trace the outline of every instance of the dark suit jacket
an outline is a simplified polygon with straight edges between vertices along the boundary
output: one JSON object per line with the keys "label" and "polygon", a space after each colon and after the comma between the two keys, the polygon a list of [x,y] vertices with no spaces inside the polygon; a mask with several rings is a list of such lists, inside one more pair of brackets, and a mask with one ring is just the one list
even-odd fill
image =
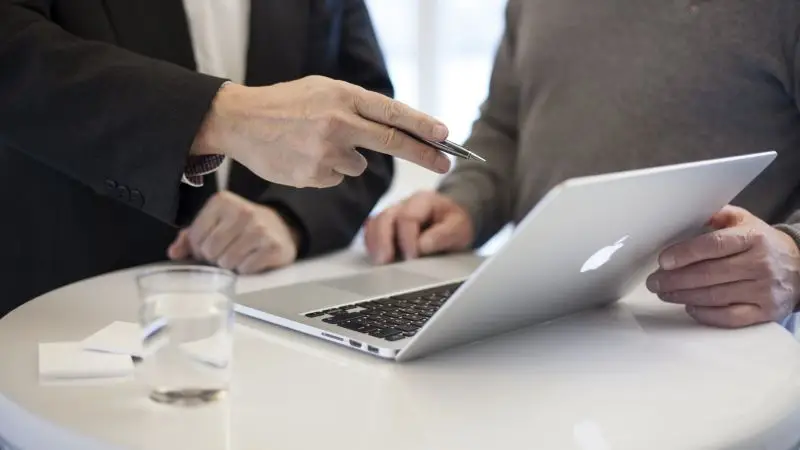
{"label": "dark suit jacket", "polygon": [[[33,297],[68,283],[105,272],[165,259],[166,249],[176,234],[176,226],[188,224],[215,188],[212,176],[201,189],[180,184],[188,150],[222,80],[196,73],[187,21],[181,0],[0,0],[0,252],[0,316]],[[266,85],[316,74],[342,79],[391,96],[392,88],[363,0],[252,0],[247,85]],[[276,206],[300,227],[304,235],[303,256],[313,255],[346,246],[392,179],[392,159],[366,151],[370,169],[363,176],[326,190],[292,188],[265,182],[237,164],[231,169],[230,189],[252,200]]]}

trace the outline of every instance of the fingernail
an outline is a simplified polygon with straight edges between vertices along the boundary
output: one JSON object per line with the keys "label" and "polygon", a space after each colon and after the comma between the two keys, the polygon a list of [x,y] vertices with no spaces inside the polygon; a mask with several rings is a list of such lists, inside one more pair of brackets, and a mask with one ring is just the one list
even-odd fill
{"label": "fingernail", "polygon": [[442,141],[446,139],[449,133],[448,129],[445,125],[440,124],[436,125],[435,124],[433,131],[433,135],[434,139],[442,140]]}
{"label": "fingernail", "polygon": [[673,256],[669,255],[663,255],[660,259],[660,265],[662,269],[666,270],[670,270],[674,268],[676,264],[675,259]]}
{"label": "fingernail", "polygon": [[449,171],[450,167],[450,160],[446,157],[442,155],[440,155],[437,159],[435,164],[435,168],[438,172],[442,173],[446,173]]}
{"label": "fingernail", "polygon": [[380,252],[382,253],[378,253],[376,259],[376,263],[381,264],[385,264],[389,261],[389,257],[386,252]]}
{"label": "fingernail", "polygon": [[654,292],[654,293],[659,291],[659,284],[658,280],[654,277],[651,277],[647,279],[646,284],[647,288],[652,292]]}

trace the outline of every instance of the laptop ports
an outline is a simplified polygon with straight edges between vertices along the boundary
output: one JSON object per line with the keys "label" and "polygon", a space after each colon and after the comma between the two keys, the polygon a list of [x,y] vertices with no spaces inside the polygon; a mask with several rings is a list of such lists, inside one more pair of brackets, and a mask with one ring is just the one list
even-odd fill
{"label": "laptop ports", "polygon": [[377,354],[379,353],[379,349],[376,347],[370,345],[369,344],[367,348],[369,350],[367,351]]}
{"label": "laptop ports", "polygon": [[353,340],[349,340],[349,344],[354,347],[358,348],[362,348],[362,344],[360,342]]}

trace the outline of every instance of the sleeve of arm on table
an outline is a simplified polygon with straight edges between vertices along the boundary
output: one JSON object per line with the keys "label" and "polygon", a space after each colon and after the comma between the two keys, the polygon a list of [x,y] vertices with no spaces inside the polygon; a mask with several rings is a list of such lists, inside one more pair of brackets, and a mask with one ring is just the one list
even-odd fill
{"label": "sleeve of arm on table", "polygon": [[476,230],[475,248],[481,246],[511,220],[511,208],[515,194],[514,187],[510,181],[517,161],[518,143],[519,85],[514,65],[514,57],[516,44],[515,19],[518,15],[516,2],[510,1],[506,11],[506,30],[496,55],[487,98],[481,107],[479,119],[474,123],[470,137],[465,143],[466,147],[486,158],[486,162],[458,160],[453,171],[444,178],[439,188],[440,192],[452,198],[469,212]]}

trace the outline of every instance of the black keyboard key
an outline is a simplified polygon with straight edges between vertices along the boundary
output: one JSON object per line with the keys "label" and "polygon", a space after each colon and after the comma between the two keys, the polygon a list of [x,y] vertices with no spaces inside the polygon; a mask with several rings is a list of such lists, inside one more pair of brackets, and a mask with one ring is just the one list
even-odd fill
{"label": "black keyboard key", "polygon": [[398,333],[386,337],[385,340],[390,341],[397,341],[403,339],[404,339],[408,336],[406,336],[402,333]]}
{"label": "black keyboard key", "polygon": [[346,321],[337,323],[337,326],[338,325],[345,328],[357,331],[361,328],[367,325],[363,320],[356,319],[354,320]]}
{"label": "black keyboard key", "polygon": [[385,326],[379,326],[381,327],[377,327],[368,333],[366,333],[372,336],[378,337],[389,327]]}
{"label": "black keyboard key", "polygon": [[413,331],[411,332],[404,332],[403,334],[407,337],[413,337],[416,333],[418,331]]}
{"label": "black keyboard key", "polygon": [[416,321],[418,322],[413,322],[414,325],[418,327],[422,327],[425,323],[427,321]]}
{"label": "black keyboard key", "polygon": [[351,320],[363,316],[363,314],[359,312],[352,313],[347,313],[335,315],[332,317],[323,320],[323,322],[332,323],[338,323]]}
{"label": "black keyboard key", "polygon": [[401,333],[401,331],[391,328],[385,328],[380,330],[370,333],[370,335],[378,338],[383,338],[396,334]]}
{"label": "black keyboard key", "polygon": [[313,318],[325,315],[326,313],[322,311],[317,311],[319,312],[314,312],[306,314],[305,316],[309,318]]}
{"label": "black keyboard key", "polygon": [[411,325],[400,325],[395,328],[397,329],[404,332],[416,332],[418,329],[418,327]]}

